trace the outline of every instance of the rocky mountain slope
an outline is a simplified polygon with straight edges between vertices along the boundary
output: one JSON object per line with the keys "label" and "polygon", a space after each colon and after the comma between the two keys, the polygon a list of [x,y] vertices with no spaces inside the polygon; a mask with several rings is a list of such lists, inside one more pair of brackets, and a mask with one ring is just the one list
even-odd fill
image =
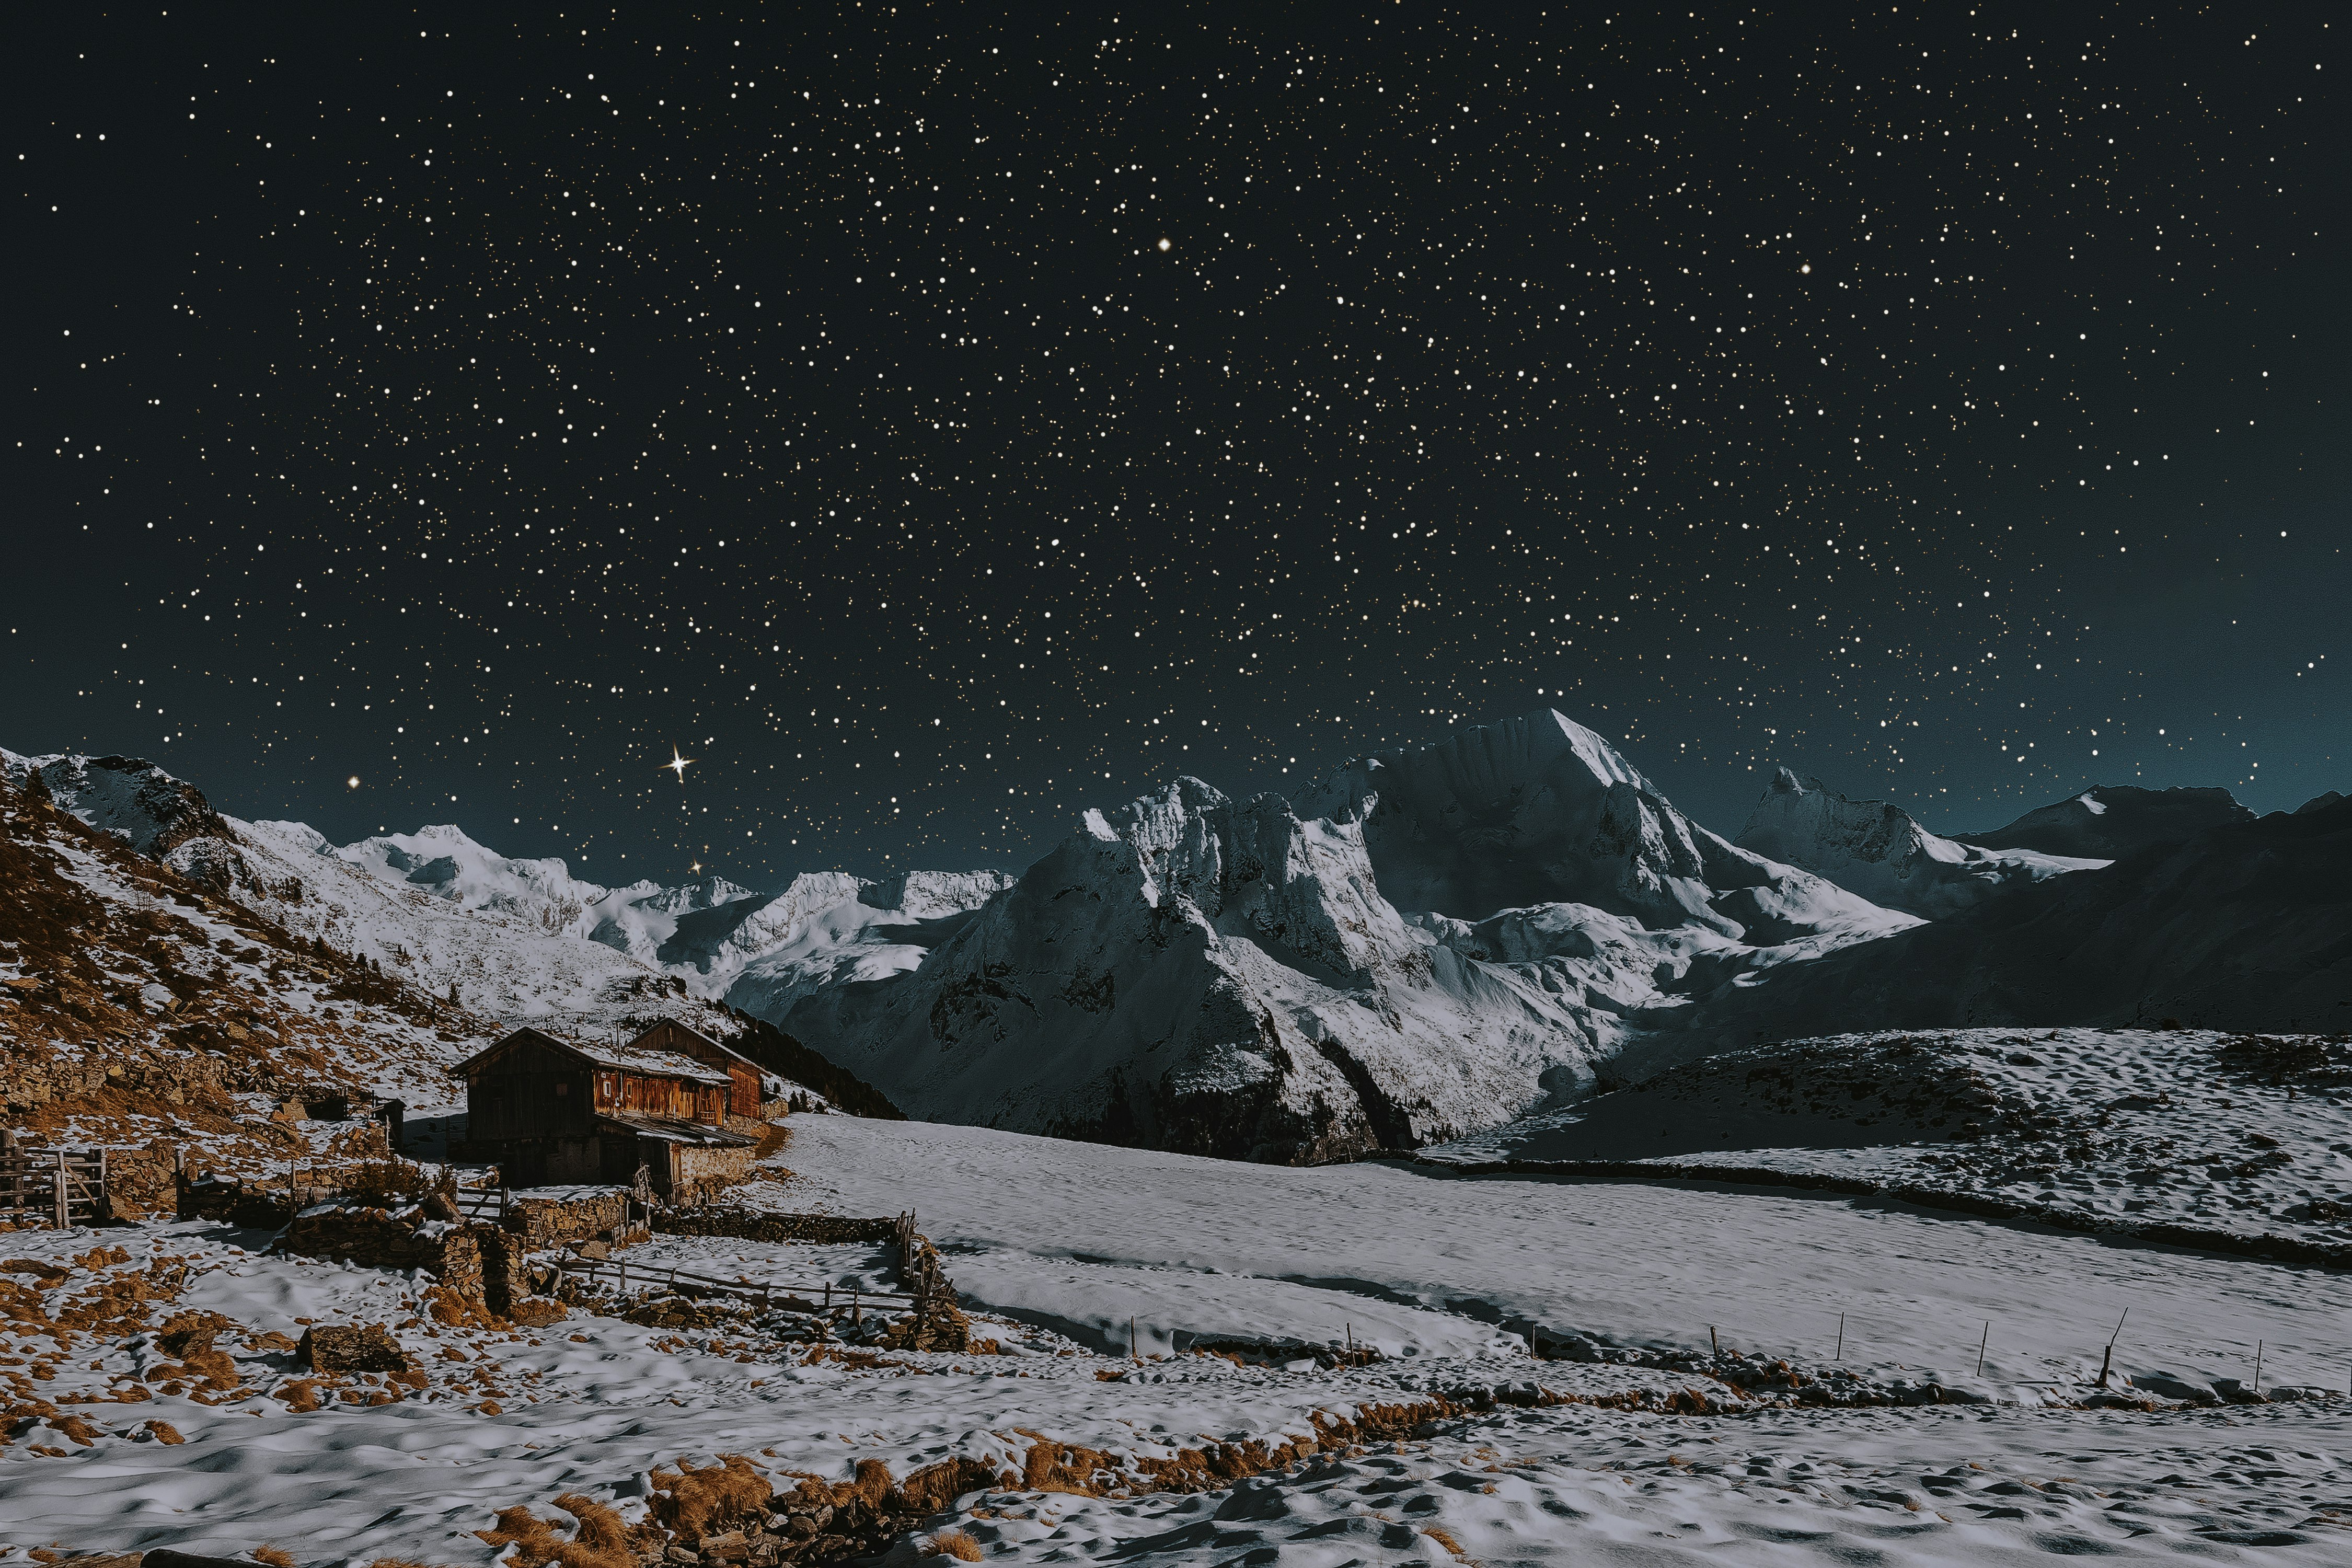
{"label": "rocky mountain slope", "polygon": [[2024,849],[1989,850],[1929,833],[1903,809],[1888,803],[1853,801],[1781,767],[1736,841],[1740,847],[1818,874],[1879,904],[1935,921],[1959,913],[2004,888],[2105,864],[2105,860],[2071,858]]}
{"label": "rocky mountain slope", "polygon": [[168,840],[172,819],[148,818],[126,837],[91,827],[58,804],[47,782],[95,784],[100,806],[143,793],[206,827],[215,820],[194,792],[159,788],[114,758],[38,771],[0,752],[0,1104],[11,1127],[66,1142],[110,1145],[122,1195],[146,1203],[169,1187],[173,1148],[243,1165],[302,1156],[311,1149],[282,1106],[328,1096],[391,1096],[426,1105],[448,1101],[447,1071],[488,1024],[374,963],[329,947],[217,892],[131,847]]}
{"label": "rocky mountain slope", "polygon": [[1951,836],[1957,842],[1997,849],[2022,849],[2063,857],[2113,859],[2154,844],[2179,841],[2211,828],[2252,821],[2255,814],[2236,800],[2226,788],[2179,786],[2158,791],[2133,785],[2097,785],[2074,797],[2032,810],[2002,828]]}
{"label": "rocky mountain slope", "polygon": [[980,910],[912,973],[804,994],[782,1019],[787,1030],[880,1086],[915,1115],[1253,1159],[1308,1162],[1416,1145],[1496,1123],[1588,1080],[1592,1063],[1622,1045],[1625,1016],[1756,980],[1777,967],[1916,923],[1804,872],[1739,849],[1686,820],[1598,735],[1550,711],[1351,763],[1296,810],[1272,794],[1237,802],[1190,777],[1111,812],[1090,812],[1076,833]]}

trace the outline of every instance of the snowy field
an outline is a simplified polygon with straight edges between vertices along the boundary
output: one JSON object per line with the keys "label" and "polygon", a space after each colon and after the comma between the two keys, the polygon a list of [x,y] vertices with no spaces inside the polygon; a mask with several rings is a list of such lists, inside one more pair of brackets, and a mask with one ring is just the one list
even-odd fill
{"label": "snowy field", "polygon": [[1797,1172],[1990,1196],[2099,1221],[2165,1223],[2352,1247],[2352,1041],[2315,1036],[2243,1036],[2209,1030],[2073,1029],[1906,1031],[1799,1040],[1702,1059],[1629,1088],[1424,1152],[1436,1161],[1643,1161]]}
{"label": "snowy field", "polygon": [[[8,1237],[0,1369],[23,1413],[0,1457],[0,1562],[34,1549],[236,1551],[272,1542],[304,1564],[367,1564],[383,1556],[487,1568],[496,1553],[475,1536],[498,1509],[578,1489],[640,1517],[651,1468],[741,1453],[769,1471],[845,1479],[858,1459],[881,1458],[898,1476],[943,1458],[977,1456],[1017,1472],[1032,1444],[1087,1445],[1123,1467],[1218,1441],[1296,1439],[1367,1409],[1482,1388],[1635,1402],[1462,1412],[1204,1493],[973,1491],[889,1552],[911,1564],[933,1532],[961,1528],[992,1562],[1167,1563],[2021,1563],[2063,1555],[2303,1565],[2352,1561],[2352,1399],[2151,1412],[2053,1408],[2045,1380],[2083,1378],[2126,1305],[2119,1368],[2243,1379],[2263,1340],[2263,1384],[2341,1384],[2352,1279],[2275,1265],[2145,1249],[1839,1199],[1437,1175],[1384,1164],[1283,1170],[949,1127],[795,1117],[791,1183],[747,1185],[775,1206],[872,1215],[914,1208],[1001,1355],[890,1353],[859,1366],[742,1324],[663,1330],[583,1313],[539,1331],[436,1322],[415,1278],[261,1253],[266,1236],[199,1224]],[[1514,1330],[1538,1326],[1625,1346],[1704,1351],[1712,1324],[1726,1345],[1825,1366],[1843,1310],[1848,1366],[1998,1403],[1855,1409],[1757,1408],[1695,1368],[1533,1360]],[[880,1284],[874,1249],[695,1237],[631,1249],[631,1261],[790,1281]],[[411,1389],[364,1377],[319,1387],[289,1354],[305,1320],[391,1325],[424,1372]],[[162,1352],[156,1329],[189,1310],[218,1313],[238,1386],[208,1390]],[[1304,1351],[1351,1337],[1390,1359],[1322,1370]],[[1168,1352],[1227,1341],[1267,1347],[1272,1365]],[[1701,1391],[1721,1415],[1664,1414],[1660,1394]],[[1984,1321],[1993,1323],[1984,1378],[1972,1373]]]}
{"label": "snowy field", "polygon": [[[1123,1348],[1130,1315],[1150,1334],[1259,1332],[1331,1342],[1345,1316],[1381,1303],[1641,1347],[1704,1349],[1712,1325],[1724,1346],[1818,1362],[1832,1357],[1843,1312],[1846,1361],[1935,1373],[1948,1386],[1969,1382],[1988,1320],[1985,1385],[2020,1394],[2030,1381],[2095,1374],[2101,1348],[2127,1308],[2117,1368],[2244,1379],[2261,1342],[2269,1380],[2346,1386],[2343,1326],[2352,1305],[2352,1276],[2165,1249],[2118,1247],[2098,1239],[1842,1197],[1691,1191],[1639,1184],[1447,1177],[1389,1164],[1270,1168],[950,1126],[818,1117],[796,1120],[791,1160],[802,1179],[779,1189],[777,1202],[849,1214],[887,1212],[919,1170],[918,1223],[948,1254],[949,1271],[975,1300]],[[1223,1306],[1231,1316],[1192,1320],[1195,1301]]]}

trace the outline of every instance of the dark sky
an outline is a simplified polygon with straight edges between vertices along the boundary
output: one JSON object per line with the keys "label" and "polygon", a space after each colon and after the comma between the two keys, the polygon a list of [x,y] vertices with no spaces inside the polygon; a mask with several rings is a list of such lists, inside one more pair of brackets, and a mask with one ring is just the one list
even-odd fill
{"label": "dark sky", "polygon": [[678,6],[494,14],[45,9],[10,45],[6,656],[0,743],[152,755],[240,816],[302,817],[339,839],[446,819],[510,853],[562,854],[595,879],[1021,863],[1093,805],[1188,771],[1234,792],[1286,787],[1351,753],[1550,704],[1601,731],[1699,819],[1730,835],[1779,762],[1967,829],[2100,782],[2225,784],[2261,810],[2347,784],[2347,119],[2334,7],[1727,9],[1655,18],[1506,8],[1158,6],[1138,16],[1000,23],[981,7],[864,5],[688,18]]}

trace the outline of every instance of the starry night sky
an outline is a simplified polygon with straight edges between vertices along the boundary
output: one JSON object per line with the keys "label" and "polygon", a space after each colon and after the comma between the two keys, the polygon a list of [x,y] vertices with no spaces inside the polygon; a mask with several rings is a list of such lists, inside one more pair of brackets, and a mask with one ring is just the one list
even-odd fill
{"label": "starry night sky", "polygon": [[596,880],[1020,864],[1097,805],[1187,771],[1234,793],[1293,786],[1351,754],[1551,704],[1608,735],[1700,821],[1734,834],[1777,763],[1965,830],[2098,783],[2225,784],[2259,809],[2287,807],[2347,779],[2347,133],[2334,8],[1880,7],[1847,21],[1815,6],[1615,16],[1522,8],[1188,6],[1004,22],[977,7],[848,4],[690,19],[673,6],[539,13],[49,12],[11,46],[5,745],[152,756],[241,816],[304,818],[337,839],[450,820],[509,854],[562,854]]}

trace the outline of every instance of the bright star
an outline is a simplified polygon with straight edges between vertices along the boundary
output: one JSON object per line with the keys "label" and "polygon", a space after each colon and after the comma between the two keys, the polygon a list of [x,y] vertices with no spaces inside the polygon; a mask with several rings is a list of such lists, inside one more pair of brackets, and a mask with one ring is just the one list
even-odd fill
{"label": "bright star", "polygon": [[683,758],[674,745],[672,761],[660,765],[667,770],[673,771],[682,787],[684,773],[687,767],[692,764],[696,760]]}

